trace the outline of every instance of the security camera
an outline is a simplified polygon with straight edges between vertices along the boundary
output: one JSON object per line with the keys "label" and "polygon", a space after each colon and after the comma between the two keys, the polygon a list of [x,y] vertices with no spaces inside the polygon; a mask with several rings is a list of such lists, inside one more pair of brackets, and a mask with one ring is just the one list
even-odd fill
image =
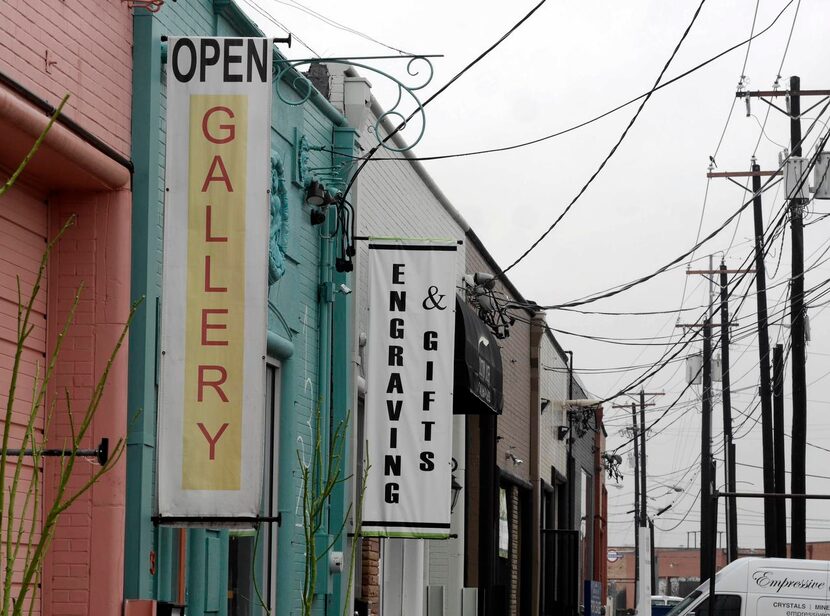
{"label": "security camera", "polygon": [[492,290],[495,286],[496,281],[495,276],[489,273],[483,272],[478,272],[473,275],[474,281],[476,285],[480,285],[489,290]]}
{"label": "security camera", "polygon": [[470,274],[465,274],[462,278],[465,284],[470,287],[482,287],[487,290],[491,290],[495,287],[496,279],[494,275],[484,272],[478,272]]}
{"label": "security camera", "polygon": [[351,294],[352,293],[352,289],[346,285],[342,283],[339,286],[339,291],[345,295]]}

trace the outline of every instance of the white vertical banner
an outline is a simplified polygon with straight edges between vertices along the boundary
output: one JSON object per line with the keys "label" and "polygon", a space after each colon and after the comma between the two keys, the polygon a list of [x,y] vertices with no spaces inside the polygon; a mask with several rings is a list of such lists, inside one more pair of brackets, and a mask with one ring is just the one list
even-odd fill
{"label": "white vertical banner", "polygon": [[450,530],[452,446],[453,369],[457,252],[457,244],[377,242],[369,244],[369,318],[365,426],[367,461],[371,467],[368,473],[362,519],[362,533],[368,536],[419,538],[448,538]]}
{"label": "white vertical banner", "polygon": [[213,526],[233,525],[257,516],[260,509],[265,425],[265,368],[267,317],[271,109],[273,48],[270,38],[172,38],[168,39],[166,165],[160,377],[157,442],[158,514],[172,523],[209,523]]}

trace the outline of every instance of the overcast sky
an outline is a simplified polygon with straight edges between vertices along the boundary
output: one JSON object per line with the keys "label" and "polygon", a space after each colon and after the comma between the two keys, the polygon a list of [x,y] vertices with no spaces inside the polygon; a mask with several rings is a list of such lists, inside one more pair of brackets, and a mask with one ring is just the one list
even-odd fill
{"label": "overcast sky", "polygon": [[[743,99],[733,105],[743,65],[748,89],[771,89],[782,65],[780,86],[787,88],[789,75],[799,74],[803,89],[830,89],[830,1],[794,0],[768,32],[741,48],[654,94],[611,161],[554,231],[509,276],[526,297],[544,305],[563,303],[636,279],[675,259],[716,228],[738,209],[749,193],[725,179],[706,180],[709,157],[714,156],[719,170],[747,170],[754,150],[763,170],[778,168],[778,154],[790,143],[787,117],[756,98],[747,117]],[[528,141],[581,123],[649,90],[693,17],[698,1],[643,0],[547,1],[522,27],[427,107],[426,132],[415,150],[419,157],[473,151]],[[310,0],[242,0],[266,34],[284,35],[278,24],[294,32],[295,45],[285,52],[290,58],[383,55],[396,53],[373,41],[329,24],[309,10],[392,47],[417,54],[436,54],[434,80],[422,90],[424,100],[523,17],[537,2],[358,1]],[[507,152],[428,162],[427,169],[504,268],[514,261],[557,217],[601,163],[635,113],[637,103],[588,126],[543,143]],[[682,333],[674,325],[696,319],[696,312],[650,316],[605,316],[551,310],[547,315],[550,327],[627,342],[613,345],[557,332],[562,347],[574,350],[574,362],[591,394],[605,398],[634,381],[646,370],[605,371],[657,362]],[[658,546],[687,545],[687,532],[699,529],[699,387],[695,387],[658,423],[648,441],[651,513],[671,503],[673,507],[656,521]],[[761,439],[757,401],[757,338],[752,334],[756,298],[750,294],[740,310],[732,348],[733,419],[737,431],[739,490],[761,491]],[[756,14],[753,0],[708,0],[667,72],[664,82],[749,37]],[[588,311],[631,312],[692,308],[708,303],[708,281],[685,273],[689,261],[623,294],[585,306]],[[830,447],[830,316],[823,299],[809,310],[812,339],[808,347],[808,440],[815,445]],[[738,269],[750,254],[753,235],[751,209],[697,252],[692,267],[707,267],[709,253]],[[830,243],[830,220],[819,219],[830,203],[816,200],[810,207],[805,234],[806,289],[828,278],[825,250]],[[610,545],[632,544],[633,471],[625,460],[622,489],[609,488]],[[790,249],[788,232],[782,250],[780,236],[767,260],[770,316],[778,319],[786,301]],[[647,413],[650,424],[685,388],[685,364],[675,361],[646,382],[646,390],[666,392]],[[739,503],[739,539],[742,547],[760,547],[763,537],[758,502]],[[829,452],[807,446],[807,473],[826,476],[807,479],[808,492],[830,493]],[[808,502],[808,540],[830,540],[830,504]],[[768,26],[788,4],[785,0],[758,1],[755,33]],[[627,412],[606,410],[610,450],[625,441],[618,433],[629,421]],[[395,93],[391,81],[362,69],[382,105],[392,105]],[[771,188],[764,196],[765,223],[782,208],[784,189]],[[365,60],[369,64],[405,80],[405,61]],[[719,391],[714,408],[715,452],[722,441]],[[774,325],[770,341],[787,343],[790,329]],[[811,148],[826,126],[819,122],[805,142]],[[734,291],[735,305],[753,281],[748,278]],[[790,374],[785,382],[789,434]],[[804,132],[822,106],[803,119]],[[822,100],[805,97],[802,110]]]}

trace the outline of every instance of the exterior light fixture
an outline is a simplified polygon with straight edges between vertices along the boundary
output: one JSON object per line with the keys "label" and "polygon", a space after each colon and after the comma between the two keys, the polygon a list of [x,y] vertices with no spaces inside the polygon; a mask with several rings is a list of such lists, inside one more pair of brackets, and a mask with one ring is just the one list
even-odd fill
{"label": "exterior light fixture", "polygon": [[[455,475],[453,474],[451,476],[451,514],[455,509],[461,490],[462,492],[463,487],[456,479]],[[452,472],[454,473],[457,470],[458,464],[454,457],[452,460]]]}
{"label": "exterior light fixture", "polygon": [[182,605],[169,602],[159,601],[156,605],[156,610],[155,612],[157,616],[185,616],[185,605]]}
{"label": "exterior light fixture", "polygon": [[322,224],[326,219],[326,215],[325,210],[314,206],[310,213],[310,223],[314,226]]}
{"label": "exterior light fixture", "polygon": [[315,180],[310,183],[306,192],[306,202],[309,206],[318,207],[324,205],[326,201],[326,192],[323,186]]}

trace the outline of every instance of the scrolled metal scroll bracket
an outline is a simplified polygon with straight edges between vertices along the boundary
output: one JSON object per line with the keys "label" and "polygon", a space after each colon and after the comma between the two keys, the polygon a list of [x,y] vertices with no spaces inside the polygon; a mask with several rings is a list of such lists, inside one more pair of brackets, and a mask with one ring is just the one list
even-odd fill
{"label": "scrolled metal scroll bracket", "polygon": [[[380,146],[389,151],[396,152],[405,152],[416,146],[424,135],[426,124],[426,118],[423,105],[417,93],[430,83],[434,75],[434,69],[430,58],[444,57],[440,55],[396,55],[394,56],[367,56],[351,58],[335,57],[327,58],[275,59],[275,72],[274,79],[277,84],[276,93],[280,100],[287,105],[298,106],[307,102],[315,90],[312,82],[299,71],[298,67],[316,64],[337,64],[359,68],[391,80],[397,87],[397,96],[393,105],[379,116],[373,126],[369,129],[375,136]],[[399,124],[407,125],[406,119],[409,115],[398,109],[406,96],[414,103],[415,110],[414,117],[420,117],[418,134],[406,145],[400,148],[384,141],[382,135],[382,125],[384,121],[397,119]],[[406,69],[410,81],[417,79],[414,83],[408,83],[384,71],[358,60],[407,60]],[[287,84],[298,98],[287,97],[281,86]],[[420,67],[419,63],[425,63],[426,71]]]}

